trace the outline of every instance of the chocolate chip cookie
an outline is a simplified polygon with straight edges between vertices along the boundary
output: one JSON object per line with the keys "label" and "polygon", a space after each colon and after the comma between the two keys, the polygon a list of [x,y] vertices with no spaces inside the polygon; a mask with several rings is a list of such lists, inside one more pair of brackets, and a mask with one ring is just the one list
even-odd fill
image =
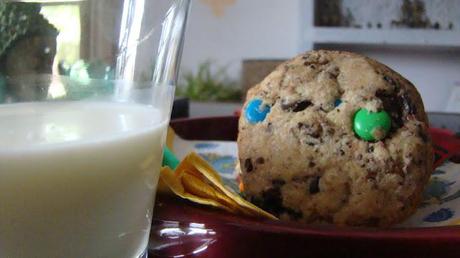
{"label": "chocolate chip cookie", "polygon": [[244,195],[253,203],[283,219],[311,223],[333,223],[338,225],[387,227],[403,220],[413,213],[420,201],[422,191],[431,173],[433,156],[428,128],[428,122],[420,95],[412,84],[399,74],[379,62],[354,53],[333,51],[310,51],[280,65],[260,83],[249,90],[239,125],[238,147],[241,176],[244,186]]}

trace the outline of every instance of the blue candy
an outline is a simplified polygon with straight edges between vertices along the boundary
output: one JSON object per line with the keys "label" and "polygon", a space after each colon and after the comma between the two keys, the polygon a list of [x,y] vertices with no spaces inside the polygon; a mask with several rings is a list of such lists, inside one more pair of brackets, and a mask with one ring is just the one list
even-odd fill
{"label": "blue candy", "polygon": [[270,108],[267,104],[262,106],[262,100],[258,99],[252,99],[248,104],[245,110],[245,116],[249,123],[254,124],[263,121],[268,113],[270,112]]}
{"label": "blue candy", "polygon": [[340,99],[336,99],[334,103],[335,107],[339,106],[342,102],[342,100]]}

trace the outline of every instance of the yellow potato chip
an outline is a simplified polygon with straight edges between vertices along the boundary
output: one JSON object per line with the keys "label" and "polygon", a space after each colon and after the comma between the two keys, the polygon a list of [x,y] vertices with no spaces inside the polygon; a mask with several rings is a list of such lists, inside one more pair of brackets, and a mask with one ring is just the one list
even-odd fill
{"label": "yellow potato chip", "polygon": [[187,199],[193,202],[201,204],[208,205],[219,208],[224,209],[230,212],[234,212],[234,211],[222,205],[217,201],[213,199],[202,198],[186,192],[183,186],[179,177],[175,176],[175,172],[168,167],[163,167],[161,170],[160,180],[166,185],[177,195],[185,199]]}
{"label": "yellow potato chip", "polygon": [[448,224],[452,226],[459,225],[460,225],[460,219],[457,219],[453,221]]}
{"label": "yellow potato chip", "polygon": [[167,135],[166,140],[166,145],[170,150],[174,151],[173,146],[174,148],[174,140],[176,136],[175,132],[174,131],[171,127],[168,127]]}
{"label": "yellow potato chip", "polygon": [[181,178],[182,183],[187,192],[194,195],[194,196],[198,196],[204,198],[216,200],[217,202],[233,211],[238,211],[238,205],[231,199],[226,196],[217,189],[213,188],[211,185],[207,184],[193,175],[189,175],[185,173]]}
{"label": "yellow potato chip", "polygon": [[204,160],[200,156],[195,153],[191,153],[183,160],[189,162],[193,164],[195,168],[203,174],[207,179],[211,181],[212,184],[223,192],[229,197],[233,199],[241,207],[252,212],[253,214],[257,215],[261,215],[268,218],[276,219],[276,217],[269,213],[268,213],[249,202],[244,199],[238,194],[232,191],[225,187],[220,177],[216,171]]}
{"label": "yellow potato chip", "polygon": [[157,188],[157,192],[164,194],[174,194],[168,185],[160,178],[158,184]]}
{"label": "yellow potato chip", "polygon": [[168,168],[162,168],[161,177],[165,183],[169,186],[174,193],[179,196],[195,202],[216,207],[222,208],[233,213],[242,214],[252,216],[263,217],[273,219],[277,218],[245,200],[238,194],[230,190],[224,185],[220,176],[205,160],[195,153],[189,153],[179,165],[174,172]]}
{"label": "yellow potato chip", "polygon": [[222,184],[222,181],[220,175],[214,169],[211,165],[210,165],[196,153],[192,152],[184,158],[184,163],[189,164],[202,175],[209,179],[212,183],[217,183]]}

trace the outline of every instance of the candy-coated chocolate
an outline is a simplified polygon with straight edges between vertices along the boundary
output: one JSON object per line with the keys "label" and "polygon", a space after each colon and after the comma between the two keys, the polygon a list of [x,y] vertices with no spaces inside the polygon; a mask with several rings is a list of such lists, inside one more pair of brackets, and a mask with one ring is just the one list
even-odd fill
{"label": "candy-coated chocolate", "polygon": [[262,122],[270,111],[270,107],[267,105],[263,104],[263,101],[259,99],[253,99],[248,103],[246,108],[245,111],[245,116],[248,122],[252,124],[259,123],[257,122]]}
{"label": "candy-coated chocolate", "polygon": [[342,102],[342,100],[340,99],[336,99],[334,103],[334,104],[335,107],[339,106]]}
{"label": "candy-coated chocolate", "polygon": [[391,119],[389,115],[386,111],[375,112],[371,112],[363,108],[357,111],[354,116],[353,125],[353,129],[357,136],[364,140],[369,141],[377,141],[381,140],[386,137],[390,129],[391,125]]}

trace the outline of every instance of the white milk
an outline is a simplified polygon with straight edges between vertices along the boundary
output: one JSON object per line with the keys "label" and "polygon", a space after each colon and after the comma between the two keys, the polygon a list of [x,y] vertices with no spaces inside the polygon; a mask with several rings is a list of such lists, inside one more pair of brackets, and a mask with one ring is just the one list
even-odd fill
{"label": "white milk", "polygon": [[96,103],[74,103],[65,102],[45,104],[16,104],[0,106],[0,257],[32,257],[36,258],[73,257],[138,257],[147,246],[152,210],[162,156],[162,145],[165,139],[167,121],[163,120],[157,109],[139,105]]}

